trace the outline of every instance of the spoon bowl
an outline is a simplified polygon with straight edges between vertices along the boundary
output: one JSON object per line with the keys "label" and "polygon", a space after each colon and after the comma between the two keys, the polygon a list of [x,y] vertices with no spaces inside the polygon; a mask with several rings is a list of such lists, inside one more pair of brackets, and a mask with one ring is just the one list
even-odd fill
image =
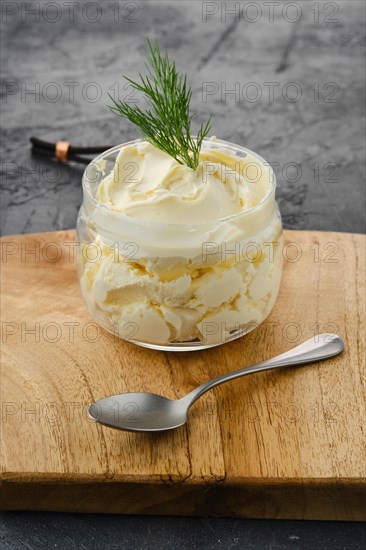
{"label": "spoon bowl", "polygon": [[127,431],[164,431],[174,429],[186,423],[187,419],[187,409],[182,404],[181,400],[172,400],[157,394],[140,392],[130,392],[132,393],[119,394],[104,398],[97,401],[90,406],[88,413],[90,418],[106,426]]}

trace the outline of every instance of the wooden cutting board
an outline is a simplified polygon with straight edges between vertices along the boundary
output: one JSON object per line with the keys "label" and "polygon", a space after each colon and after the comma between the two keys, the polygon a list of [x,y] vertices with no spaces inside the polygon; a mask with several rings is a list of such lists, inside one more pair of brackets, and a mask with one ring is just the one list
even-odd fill
{"label": "wooden cutting board", "polygon": [[[97,328],[80,297],[73,255],[75,233],[68,231],[2,238],[2,245],[1,480],[1,509],[9,509],[270,518],[365,520],[365,292],[365,237],[360,235],[316,232],[286,231],[284,273],[279,297],[271,316],[252,333],[236,341],[209,350],[183,353],[153,351],[121,341]],[[88,404],[104,396],[124,391],[151,391],[177,399],[207,379],[283,352],[319,332],[336,332],[344,338],[346,349],[343,355],[323,363],[281,371],[262,373],[223,385],[203,396],[191,409],[188,426],[160,434],[140,434],[115,431],[94,423],[85,416]]]}

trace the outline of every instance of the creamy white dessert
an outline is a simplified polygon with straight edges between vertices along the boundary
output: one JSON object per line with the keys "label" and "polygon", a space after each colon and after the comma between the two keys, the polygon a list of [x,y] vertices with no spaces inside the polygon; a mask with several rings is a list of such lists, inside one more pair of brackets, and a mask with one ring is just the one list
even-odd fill
{"label": "creamy white dessert", "polygon": [[137,145],[127,145],[121,149],[113,171],[101,182],[96,195],[97,200],[112,210],[140,220],[173,224],[194,224],[226,217],[249,209],[259,203],[269,189],[269,182],[262,178],[255,183],[240,173],[239,158],[234,158],[224,150],[206,149],[201,150],[199,167],[194,170],[185,165],[180,164],[170,156],[147,142],[143,142]]}
{"label": "creamy white dessert", "polygon": [[[281,272],[281,224],[274,198],[273,171],[261,158],[247,151],[240,157],[234,149],[213,140],[201,149],[199,167],[195,170],[181,164],[149,143],[141,141],[122,146],[112,170],[101,179],[95,194],[95,201],[85,215],[94,232],[93,246],[99,250],[97,257],[91,259],[88,254],[82,254],[81,288],[88,305],[98,319],[107,319],[121,337],[149,344],[164,345],[174,342],[200,341],[205,344],[219,344],[255,327],[268,315],[277,296]],[[103,160],[99,167],[106,169]]]}

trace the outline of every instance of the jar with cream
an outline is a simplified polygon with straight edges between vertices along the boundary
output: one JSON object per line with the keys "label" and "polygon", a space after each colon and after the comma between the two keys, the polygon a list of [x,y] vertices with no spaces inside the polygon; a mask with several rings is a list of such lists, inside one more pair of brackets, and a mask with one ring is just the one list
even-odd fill
{"label": "jar with cream", "polygon": [[272,168],[258,155],[237,145],[212,138],[203,140],[197,170],[181,164],[170,156],[146,141],[138,140],[112,148],[95,159],[87,168],[83,177],[83,202],[77,222],[78,248],[78,269],[82,294],[91,314],[100,325],[122,338],[150,348],[175,351],[201,349],[225,343],[252,330],[265,319],[273,308],[279,289],[282,266],[282,224],[275,198],[275,178]]}

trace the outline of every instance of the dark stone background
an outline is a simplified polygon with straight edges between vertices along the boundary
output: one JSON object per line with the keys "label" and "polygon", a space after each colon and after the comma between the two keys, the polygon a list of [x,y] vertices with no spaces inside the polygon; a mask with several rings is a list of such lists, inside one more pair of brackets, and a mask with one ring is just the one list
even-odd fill
{"label": "dark stone background", "polygon": [[[31,135],[50,140],[66,139],[76,145],[113,145],[136,137],[135,129],[106,109],[108,92],[125,99],[131,90],[123,88],[122,73],[134,77],[143,67],[145,36],[158,39],[162,48],[167,48],[179,67],[188,73],[193,92],[193,106],[201,120],[213,114],[213,134],[255,150],[274,165],[278,181],[278,200],[286,228],[365,232],[364,156],[365,152],[364,79],[364,40],[365,6],[363,0],[273,3],[271,8],[262,2],[237,2],[238,16],[227,13],[236,3],[161,0],[126,2],[73,2],[74,8],[60,0],[56,2],[2,2],[2,62],[1,85],[2,135],[1,148],[1,234],[25,233],[74,227],[81,200],[82,165],[63,165],[31,154],[29,140]],[[4,513],[0,520],[0,549],[161,548],[363,548],[361,524],[215,519],[127,517],[29,513]],[[203,17],[209,9],[217,12]]]}
{"label": "dark stone background", "polygon": [[[213,134],[255,150],[275,166],[278,182],[278,199],[286,228],[363,232],[365,227],[364,172],[365,133],[364,100],[364,1],[315,2],[319,13],[306,2],[293,2],[298,12],[285,1],[274,10],[274,22],[270,20],[269,7],[260,2],[253,3],[260,8],[243,10],[248,2],[237,3],[241,8],[239,19],[224,12],[236,3],[212,3],[219,11],[204,22],[205,2],[163,0],[147,2],[77,2],[73,21],[66,2],[59,0],[59,11],[41,8],[49,3],[41,2],[35,16],[22,9],[23,2],[3,2],[2,69],[2,217],[1,228],[3,235],[74,227],[81,198],[80,182],[83,166],[63,166],[31,156],[28,139],[32,135],[51,140],[66,139],[76,145],[117,144],[137,136],[134,127],[109,111],[107,93],[118,93],[122,99],[129,95],[121,75],[136,76],[143,68],[145,37],[158,38],[162,48],[167,48],[182,70],[188,72],[193,91],[193,106],[202,120],[213,113]],[[19,10],[12,16],[6,13],[15,7]]]}

